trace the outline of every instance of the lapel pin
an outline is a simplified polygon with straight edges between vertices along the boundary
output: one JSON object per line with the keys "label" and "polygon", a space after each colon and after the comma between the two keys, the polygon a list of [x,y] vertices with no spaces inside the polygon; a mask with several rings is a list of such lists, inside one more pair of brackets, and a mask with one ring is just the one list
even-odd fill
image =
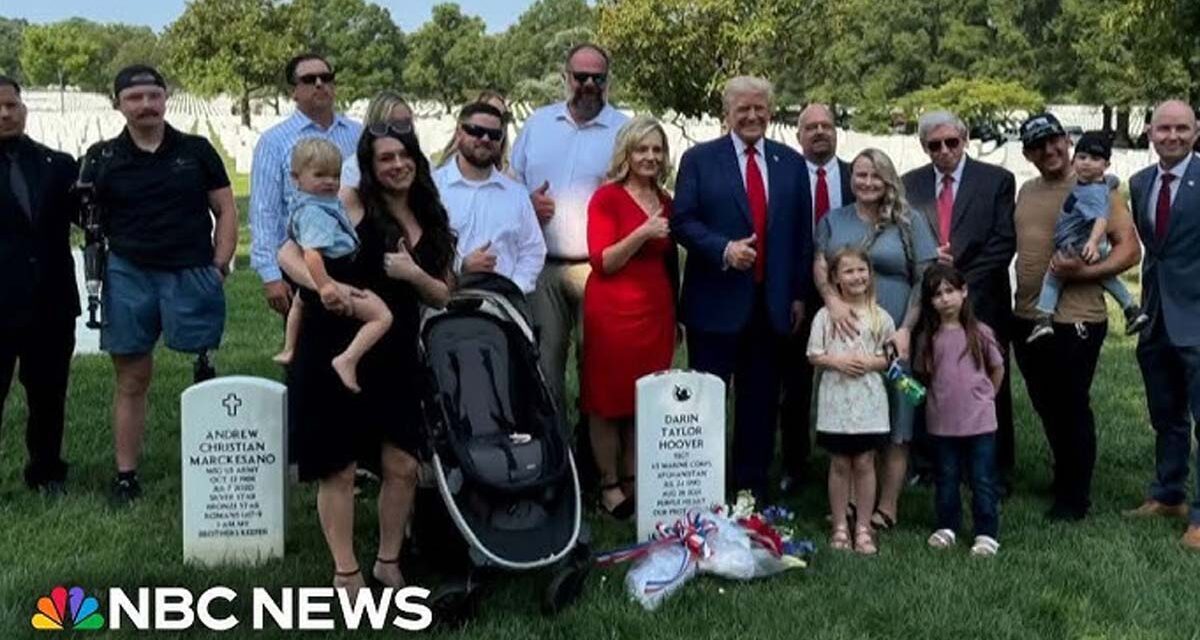
{"label": "lapel pin", "polygon": [[1190,187],[1194,187],[1195,185],[1195,181],[1193,180],[1188,180],[1187,185]]}
{"label": "lapel pin", "polygon": [[772,158],[774,162],[778,162],[779,161],[779,157],[776,155],[772,155]]}

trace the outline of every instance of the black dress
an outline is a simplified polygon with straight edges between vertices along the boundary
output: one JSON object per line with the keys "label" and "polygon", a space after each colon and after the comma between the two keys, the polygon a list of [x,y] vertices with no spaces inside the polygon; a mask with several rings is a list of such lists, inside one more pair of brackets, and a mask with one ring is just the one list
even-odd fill
{"label": "black dress", "polygon": [[[330,277],[347,285],[369,289],[381,297],[394,316],[390,330],[362,359],[357,373],[362,392],[356,395],[345,388],[331,366],[331,359],[345,349],[361,326],[360,320],[336,315],[325,309],[316,292],[302,288],[299,293],[304,301],[301,329],[288,377],[289,411],[294,419],[300,478],[307,481],[328,477],[359,461],[374,467],[382,441],[414,454],[421,443],[420,400],[423,387],[417,346],[421,303],[417,292],[409,283],[389,278],[383,271],[384,237],[377,225],[365,219],[355,227],[362,246],[353,257],[324,261]],[[418,266],[430,265],[430,243],[420,242],[412,252]]]}

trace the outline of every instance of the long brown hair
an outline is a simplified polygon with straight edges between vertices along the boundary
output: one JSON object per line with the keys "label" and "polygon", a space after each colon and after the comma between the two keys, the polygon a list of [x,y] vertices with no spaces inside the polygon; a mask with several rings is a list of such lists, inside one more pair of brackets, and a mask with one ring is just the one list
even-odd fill
{"label": "long brown hair", "polygon": [[[935,361],[932,353],[933,340],[942,323],[941,316],[933,306],[933,298],[943,282],[956,290],[963,291],[967,286],[964,275],[951,265],[938,263],[929,267],[924,273],[921,294],[921,314],[917,329],[917,369],[925,372],[931,379],[934,372]],[[965,357],[969,354],[977,368],[985,371],[989,370],[986,354],[987,346],[981,323],[976,318],[970,300],[964,297],[958,319],[966,335],[966,347],[960,358]]]}

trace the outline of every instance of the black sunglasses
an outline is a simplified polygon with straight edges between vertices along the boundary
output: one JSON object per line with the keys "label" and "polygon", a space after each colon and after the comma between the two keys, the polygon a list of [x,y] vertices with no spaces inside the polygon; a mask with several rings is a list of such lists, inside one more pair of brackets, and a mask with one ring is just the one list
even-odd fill
{"label": "black sunglasses", "polygon": [[413,121],[406,119],[388,121],[373,124],[368,128],[368,132],[375,137],[384,137],[391,133],[397,135],[405,135],[413,132]]}
{"label": "black sunglasses", "polygon": [[589,79],[593,81],[596,86],[603,86],[607,80],[607,73],[603,72],[599,73],[577,72],[570,72],[575,81],[581,85],[586,84]]}
{"label": "black sunglasses", "polygon": [[504,136],[504,131],[501,129],[496,129],[468,123],[461,123],[462,130],[467,134],[477,139],[481,139],[486,138],[494,142],[500,141]]}
{"label": "black sunglasses", "polygon": [[940,152],[944,145],[947,150],[954,150],[958,148],[962,142],[960,138],[956,137],[940,140],[936,140],[927,142],[926,147],[929,152]]}
{"label": "black sunglasses", "polygon": [[333,84],[335,81],[335,73],[331,71],[330,72],[306,74],[298,76],[296,79],[299,84],[310,85],[315,85],[318,79],[324,84]]}

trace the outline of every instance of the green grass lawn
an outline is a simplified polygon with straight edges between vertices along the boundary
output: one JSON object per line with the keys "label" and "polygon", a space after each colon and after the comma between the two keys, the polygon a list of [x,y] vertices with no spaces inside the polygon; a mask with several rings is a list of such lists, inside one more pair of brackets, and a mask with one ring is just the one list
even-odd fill
{"label": "green grass lawn", "polygon": [[[823,476],[815,470],[802,496],[791,504],[800,514],[800,535],[819,542],[811,568],[749,585],[699,578],[654,613],[646,613],[627,599],[623,585],[625,566],[594,573],[581,603],[552,620],[538,614],[536,581],[520,576],[497,587],[477,620],[445,637],[478,638],[843,638],[1200,638],[1200,554],[1186,552],[1176,544],[1183,525],[1162,520],[1128,521],[1117,512],[1138,503],[1153,466],[1153,443],[1131,339],[1113,336],[1106,345],[1093,391],[1100,440],[1092,517],[1080,525],[1047,525],[1042,518],[1049,479],[1048,451],[1019,379],[1015,379],[1018,440],[1017,494],[1003,505],[1001,556],[991,560],[971,559],[964,548],[936,554],[924,545],[933,520],[931,490],[910,490],[902,503],[899,529],[883,535],[880,556],[869,558],[827,552]],[[200,569],[182,564],[179,432],[179,394],[191,381],[191,359],[159,350],[142,469],[145,497],[129,510],[111,511],[105,500],[113,469],[109,410],[114,376],[106,356],[78,357],[73,364],[64,455],[72,465],[67,497],[51,501],[25,491],[21,481],[25,413],[23,392],[15,386],[5,411],[0,446],[0,639],[34,637],[29,622],[37,599],[56,584],[79,585],[103,596],[105,588],[178,585],[195,590],[224,584],[247,597],[253,587],[326,586],[333,572],[317,521],[314,489],[303,485],[290,494],[286,558],[255,568]],[[219,371],[280,379],[280,371],[268,360],[281,343],[281,322],[262,302],[259,280],[247,267],[244,243],[228,286],[229,308],[225,344],[215,359]],[[356,538],[362,565],[369,568],[376,537],[374,500],[359,501]],[[593,519],[599,549],[626,543],[633,537],[633,526]],[[192,634],[199,637],[280,637],[280,632],[249,633],[247,612],[237,610],[243,626],[231,634]],[[414,572],[409,580],[427,587],[435,586]]]}

